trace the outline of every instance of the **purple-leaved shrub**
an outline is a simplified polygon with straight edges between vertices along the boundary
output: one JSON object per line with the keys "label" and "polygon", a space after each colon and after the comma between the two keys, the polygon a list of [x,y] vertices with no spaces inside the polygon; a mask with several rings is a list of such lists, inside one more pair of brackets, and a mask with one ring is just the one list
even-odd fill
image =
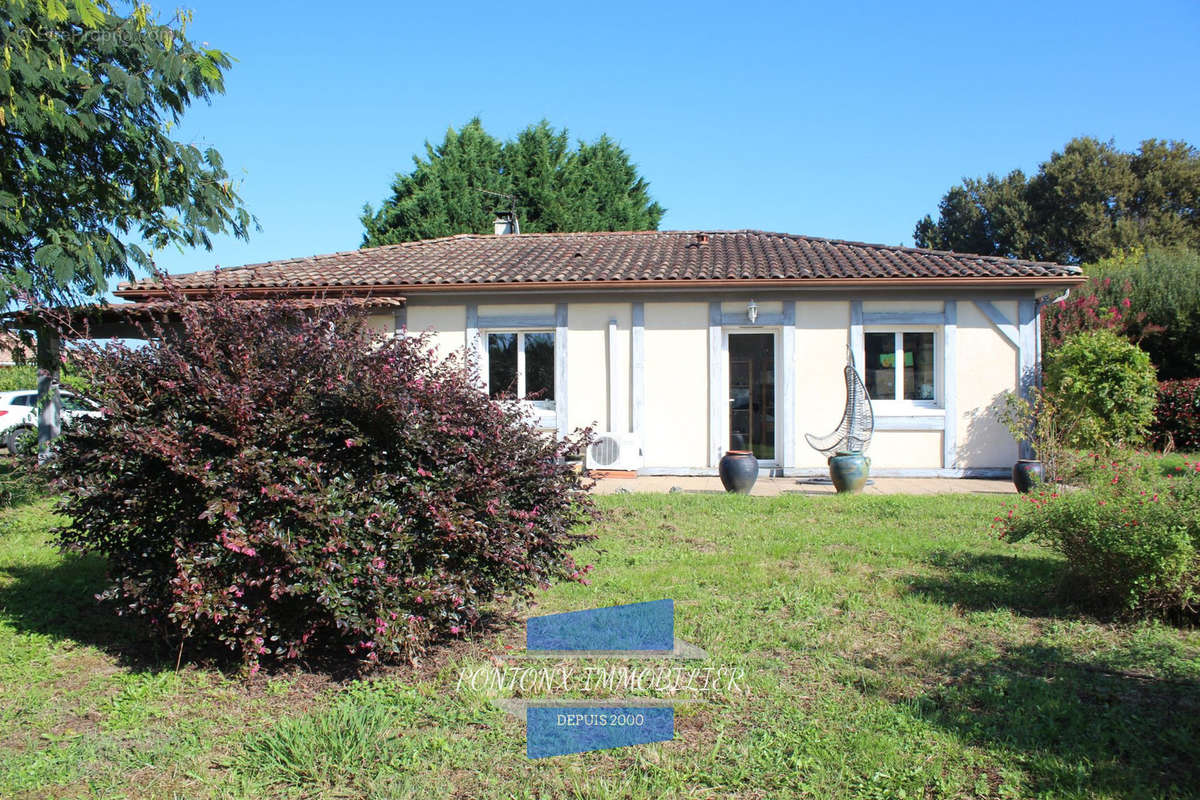
{"label": "purple-leaved shrub", "polygon": [[415,659],[436,639],[463,633],[479,621],[483,605],[501,596],[526,596],[556,580],[584,580],[569,551],[589,538],[575,526],[593,512],[584,481],[565,461],[585,446],[587,431],[559,443],[534,429],[517,409],[493,402],[473,384],[473,367],[455,355],[440,361],[426,337],[389,337],[372,332],[361,312],[343,303],[252,301],[226,295],[190,302],[173,290],[146,323],[146,346],[84,346],[71,356],[106,416],[71,428],[58,443],[51,467],[68,521],[57,533],[63,546],[105,555],[113,584],[104,594],[123,613],[140,615],[171,641],[198,646],[219,643],[235,652],[252,672],[261,662],[306,659],[341,651],[369,663]]}

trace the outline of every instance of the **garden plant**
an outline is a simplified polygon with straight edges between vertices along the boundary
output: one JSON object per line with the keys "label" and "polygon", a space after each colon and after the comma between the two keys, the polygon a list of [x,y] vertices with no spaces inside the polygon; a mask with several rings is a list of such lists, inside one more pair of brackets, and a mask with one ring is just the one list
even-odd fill
{"label": "garden plant", "polygon": [[1101,329],[1080,332],[1069,337],[1060,346],[1045,356],[1045,388],[1066,424],[1062,429],[1065,443],[1073,447],[1103,449],[1142,442],[1152,422],[1157,388],[1155,370],[1146,353],[1111,330]]}
{"label": "garden plant", "polygon": [[1163,463],[1156,459],[1141,460],[1091,453],[1091,476],[1086,486],[1070,489],[1048,486],[1017,501],[994,521],[1004,539],[1013,542],[1029,539],[1060,553],[1066,560],[1069,590],[1076,598],[1092,606],[1117,613],[1194,619],[1200,603],[1200,462]]}
{"label": "garden plant", "polygon": [[519,409],[497,404],[476,388],[473,367],[456,356],[440,359],[427,338],[373,334],[363,313],[342,303],[243,300],[227,295],[194,302],[175,294],[144,322],[145,345],[82,346],[73,355],[76,370],[87,380],[106,416],[71,428],[56,444],[52,467],[66,521],[57,533],[64,548],[106,556],[112,584],[102,595],[121,613],[140,617],[178,651],[222,645],[254,672],[261,663],[348,654],[363,663],[417,659],[432,640],[464,633],[479,621],[485,605],[499,596],[523,596],[558,579],[584,579],[569,551],[588,537],[572,527],[590,512],[584,480],[566,463],[586,442],[583,433],[558,443],[535,429]]}

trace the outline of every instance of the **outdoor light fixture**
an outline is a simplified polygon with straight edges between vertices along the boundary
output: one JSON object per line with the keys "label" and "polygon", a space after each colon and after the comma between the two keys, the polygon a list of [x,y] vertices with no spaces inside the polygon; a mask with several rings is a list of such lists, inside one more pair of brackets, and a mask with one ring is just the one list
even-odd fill
{"label": "outdoor light fixture", "polygon": [[751,299],[747,307],[747,318],[752,325],[756,322],[758,315],[758,307],[754,299]]}

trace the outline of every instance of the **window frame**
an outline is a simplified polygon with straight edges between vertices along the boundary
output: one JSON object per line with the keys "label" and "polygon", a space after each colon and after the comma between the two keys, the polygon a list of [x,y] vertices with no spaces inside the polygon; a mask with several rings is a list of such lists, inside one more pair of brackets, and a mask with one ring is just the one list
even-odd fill
{"label": "window frame", "polygon": [[[877,410],[891,414],[941,411],[945,409],[944,398],[943,341],[944,327],[936,325],[910,325],[898,326],[881,325],[863,327],[863,351],[865,359],[866,347],[866,335],[871,334],[893,334],[895,358],[894,397],[883,399],[870,398],[872,404]],[[916,400],[904,399],[903,337],[909,333],[933,333],[934,399]],[[866,380],[866,363],[863,367],[864,384]]]}
{"label": "window frame", "polygon": [[481,375],[484,392],[491,398],[490,371],[490,349],[488,339],[490,335],[515,334],[517,338],[516,344],[517,366],[517,396],[509,398],[493,398],[501,402],[509,402],[518,401],[529,405],[542,411],[556,412],[559,389],[557,377],[557,345],[554,350],[555,363],[551,365],[555,373],[554,390],[554,397],[545,399],[527,400],[525,338],[526,334],[550,334],[552,338],[557,335],[555,329],[551,327],[521,328],[492,328],[480,330],[481,346]]}

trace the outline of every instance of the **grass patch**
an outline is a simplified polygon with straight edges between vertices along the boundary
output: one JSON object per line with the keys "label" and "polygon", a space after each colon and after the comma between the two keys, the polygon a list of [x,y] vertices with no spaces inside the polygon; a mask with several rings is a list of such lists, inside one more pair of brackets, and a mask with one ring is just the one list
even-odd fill
{"label": "grass patch", "polygon": [[239,771],[270,783],[315,787],[351,785],[364,776],[370,777],[394,767],[400,740],[394,730],[396,715],[392,709],[378,705],[359,705],[343,702],[326,709],[296,717],[282,719],[268,731],[250,736],[243,744],[238,763]]}
{"label": "grass patch", "polygon": [[599,499],[607,515],[595,527],[600,539],[577,555],[597,565],[591,585],[556,586],[523,613],[547,613],[669,597],[676,601],[676,634],[708,650],[712,664],[745,667],[745,691],[680,708],[673,742],[529,762],[524,756],[524,728],[478,695],[456,689],[457,669],[502,660],[524,644],[519,625],[480,636],[421,665],[344,683],[304,672],[256,678],[251,683],[194,665],[174,672],[174,657],[138,659],[137,635],[91,601],[103,582],[103,564],[58,553],[45,542],[54,518],[44,502],[0,513],[0,772],[2,797],[337,797],[640,798],[644,797],[1055,798],[1163,798],[1196,796],[1200,776],[1200,632],[1153,623],[1123,624],[1089,616],[1062,599],[1061,562],[1037,547],[998,542],[988,526],[1001,500],[984,496],[747,497],[715,495],[628,495]]}

